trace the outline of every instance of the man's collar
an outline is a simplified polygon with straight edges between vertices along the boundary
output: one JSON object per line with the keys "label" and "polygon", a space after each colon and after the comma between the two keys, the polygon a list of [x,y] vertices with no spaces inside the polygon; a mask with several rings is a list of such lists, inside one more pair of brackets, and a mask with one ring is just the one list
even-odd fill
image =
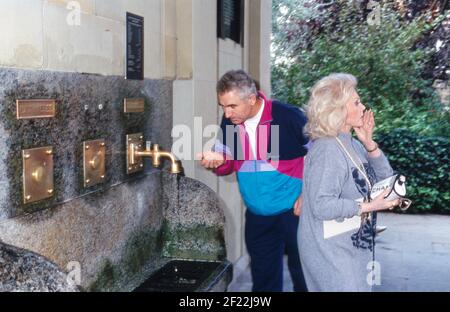
{"label": "man's collar", "polygon": [[263,92],[259,91],[258,90],[258,94],[260,98],[264,100],[265,103],[263,112],[259,124],[264,124],[272,121],[272,101],[266,98],[266,97]]}

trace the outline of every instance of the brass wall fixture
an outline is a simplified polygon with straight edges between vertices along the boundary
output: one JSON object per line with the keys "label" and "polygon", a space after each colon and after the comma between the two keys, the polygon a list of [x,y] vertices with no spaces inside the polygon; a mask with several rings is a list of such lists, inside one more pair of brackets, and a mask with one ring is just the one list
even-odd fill
{"label": "brass wall fixture", "polygon": [[141,132],[136,134],[131,134],[126,136],[126,144],[127,150],[126,155],[127,159],[126,160],[126,164],[127,174],[138,172],[143,170],[144,166],[142,157],[130,152],[131,148],[135,150],[142,150],[143,142],[143,136]]}
{"label": "brass wall fixture", "polygon": [[104,140],[101,139],[88,141],[83,142],[83,167],[84,187],[90,187],[103,182],[105,179],[105,157],[106,145]]}
{"label": "brass wall fixture", "polygon": [[145,99],[143,98],[125,98],[124,101],[124,112],[127,113],[143,113],[145,110]]}
{"label": "brass wall fixture", "polygon": [[27,204],[45,199],[53,196],[54,192],[53,169],[53,150],[51,146],[45,147],[22,150],[23,168],[23,199],[25,204]]}
{"label": "brass wall fixture", "polygon": [[159,167],[161,163],[161,158],[167,158],[171,160],[171,165],[170,172],[176,174],[181,173],[181,166],[180,162],[176,159],[174,155],[168,152],[160,150],[158,144],[153,144],[153,147],[149,147],[143,150],[143,137],[142,133],[127,135],[126,139],[127,145],[127,174],[139,171],[143,169],[143,164],[142,157],[152,157],[152,165],[155,167]]}
{"label": "brass wall fixture", "polygon": [[50,99],[30,99],[28,100],[16,100],[16,115],[17,119],[25,119],[46,118],[50,118],[55,117],[56,111],[56,100]]}

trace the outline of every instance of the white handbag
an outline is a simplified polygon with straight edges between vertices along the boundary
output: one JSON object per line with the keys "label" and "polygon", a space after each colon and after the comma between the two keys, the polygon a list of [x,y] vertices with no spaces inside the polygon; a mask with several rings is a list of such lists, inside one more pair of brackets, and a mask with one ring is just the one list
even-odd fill
{"label": "white handbag", "polygon": [[405,198],[406,194],[406,177],[402,175],[397,174],[371,185],[370,181],[366,173],[363,169],[364,168],[360,160],[361,165],[360,167],[353,158],[348,151],[345,146],[337,136],[336,140],[353,163],[366,180],[370,191],[369,196],[371,201],[385,190],[385,189],[390,188],[390,191],[386,197],[387,200],[391,200],[400,199],[399,207],[402,211],[406,211],[410,206],[412,202],[410,199]]}
{"label": "white handbag", "polygon": [[406,198],[406,177],[402,175],[397,174],[376,183],[373,186],[370,193],[370,199],[372,200],[376,198],[380,194],[387,189],[390,189],[389,193],[385,197],[385,199],[390,200],[400,199],[399,207],[402,211],[406,211],[411,205],[412,201]]}

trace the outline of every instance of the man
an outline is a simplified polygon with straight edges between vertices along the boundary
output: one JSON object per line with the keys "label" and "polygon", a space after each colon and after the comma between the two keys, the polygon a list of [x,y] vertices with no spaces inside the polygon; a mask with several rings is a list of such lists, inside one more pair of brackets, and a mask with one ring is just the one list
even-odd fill
{"label": "man", "polygon": [[218,101],[224,112],[221,124],[222,133],[219,137],[214,152],[204,152],[201,156],[201,165],[208,169],[212,169],[217,175],[225,175],[236,172],[241,194],[247,207],[245,225],[245,241],[251,260],[250,264],[253,282],[253,291],[283,291],[283,257],[285,250],[288,255],[288,265],[294,285],[294,291],[307,291],[298,253],[297,238],[298,217],[294,213],[293,206],[299,215],[304,156],[307,150],[305,146],[308,140],[303,133],[303,127],[306,123],[306,117],[298,108],[275,100],[266,99],[264,95],[256,89],[254,80],[243,70],[227,72],[217,84]]}

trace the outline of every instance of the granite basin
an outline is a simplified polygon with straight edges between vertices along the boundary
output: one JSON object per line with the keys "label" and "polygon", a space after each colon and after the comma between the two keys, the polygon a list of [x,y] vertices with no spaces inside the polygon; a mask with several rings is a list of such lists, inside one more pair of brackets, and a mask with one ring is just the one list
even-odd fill
{"label": "granite basin", "polygon": [[228,261],[205,261],[191,260],[173,259],[168,261],[165,265],[155,272],[140,286],[134,292],[202,292],[225,291],[232,278],[232,264]]}

